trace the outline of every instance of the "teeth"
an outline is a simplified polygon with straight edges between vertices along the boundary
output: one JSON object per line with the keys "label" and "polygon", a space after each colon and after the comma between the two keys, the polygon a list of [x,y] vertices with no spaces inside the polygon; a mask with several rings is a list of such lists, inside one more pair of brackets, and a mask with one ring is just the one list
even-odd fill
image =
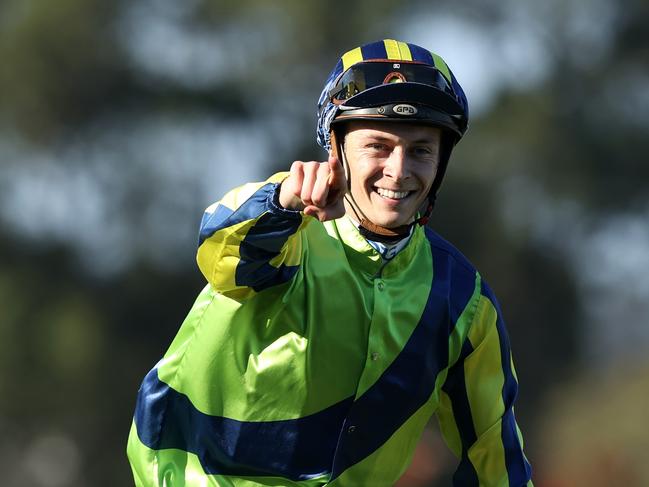
{"label": "teeth", "polygon": [[401,199],[406,197],[409,193],[409,191],[394,191],[386,189],[380,188],[376,188],[377,193],[382,196],[387,198],[396,199]]}

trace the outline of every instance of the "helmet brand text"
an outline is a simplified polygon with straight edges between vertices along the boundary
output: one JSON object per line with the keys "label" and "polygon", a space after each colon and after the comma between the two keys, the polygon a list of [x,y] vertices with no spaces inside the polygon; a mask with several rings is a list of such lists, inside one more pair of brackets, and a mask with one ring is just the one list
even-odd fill
{"label": "helmet brand text", "polygon": [[411,105],[407,104],[398,104],[393,107],[393,110],[396,114],[408,116],[417,114],[417,108]]}

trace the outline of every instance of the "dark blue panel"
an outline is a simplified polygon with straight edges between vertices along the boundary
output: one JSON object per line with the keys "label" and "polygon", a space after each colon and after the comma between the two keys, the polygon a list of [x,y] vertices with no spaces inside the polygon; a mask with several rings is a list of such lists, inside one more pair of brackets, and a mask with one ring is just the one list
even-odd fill
{"label": "dark blue panel", "polygon": [[450,253],[451,246],[431,232],[429,238],[433,255],[433,280],[425,308],[421,318],[404,348],[373,386],[354,402],[346,419],[344,429],[354,425],[352,433],[344,434],[337,448],[332,475],[334,479],[347,469],[365,458],[384,444],[394,432],[428,400],[433,392],[437,375],[448,363],[448,340],[459,315],[471,298],[475,287],[475,272],[464,262],[458,262],[459,254]]}
{"label": "dark blue panel", "polygon": [[277,268],[267,263],[254,262],[249,265],[238,266],[236,272],[236,285],[247,286],[258,292],[268,288],[274,286],[287,282],[292,279],[298,270],[300,266],[287,266],[282,264]]}
{"label": "dark blue panel", "polygon": [[503,398],[504,404],[506,409],[512,406],[517,396],[517,384],[512,372],[510,357],[511,356],[509,339],[502,316],[502,313],[498,302],[493,292],[490,288],[487,283],[483,281],[482,283],[481,292],[493,305],[497,315],[496,327],[498,332],[502,366],[504,377]]}
{"label": "dark blue panel", "polygon": [[339,59],[334,69],[331,73],[325,84],[325,86],[329,83],[336,79],[341,73],[342,75],[344,65],[343,64],[342,59]]}
{"label": "dark blue panel", "polygon": [[278,476],[297,481],[316,477],[329,472],[343,420],[352,402],[351,397],[313,415],[291,420],[259,422],[244,422],[222,417],[206,415],[195,408],[187,396],[174,390],[158,378],[157,369],[153,369],[146,377],[139,391],[135,414],[135,420],[138,436],[143,444],[154,450],[170,448],[183,450],[197,455],[206,474],[249,476]]}
{"label": "dark blue panel", "polygon": [[464,367],[464,361],[473,350],[470,342],[467,338],[463,345],[458,361],[450,368],[443,390],[449,395],[455,420],[460,436],[462,444],[462,450],[460,463],[453,477],[453,485],[470,487],[479,485],[477,474],[473,465],[468,457],[468,448],[476,442],[477,437],[474,426],[466,387]]}
{"label": "dark blue panel", "polygon": [[464,310],[475,290],[476,286],[477,273],[474,267],[460,251],[434,231],[427,227],[424,227],[427,238],[431,246],[434,260],[437,254],[438,259],[445,255],[451,264],[451,270],[449,296],[450,308],[450,314],[453,327],[460,315]]}
{"label": "dark blue panel", "polygon": [[199,245],[219,230],[250,220],[257,220],[240,245],[240,260],[235,271],[235,281],[237,285],[250,287],[257,291],[288,281],[295,275],[298,267],[281,265],[278,269],[267,262],[277,256],[289,237],[296,232],[302,221],[300,212],[285,210],[276,203],[278,183],[267,183],[258,190],[235,211],[219,204],[213,213],[204,215],[200,230]]}
{"label": "dark blue panel", "polygon": [[428,64],[434,64],[434,62],[431,53],[427,50],[419,46],[412,44],[408,43],[411,52],[412,60],[417,61],[424,62]]}
{"label": "dark blue panel", "polygon": [[[322,91],[318,100],[318,107],[321,107],[327,104],[329,100],[329,91],[334,88],[333,83],[343,71],[343,64],[342,59],[339,59],[333,71],[331,72],[324,85],[325,88]],[[320,113],[317,114],[320,116]]]}
{"label": "dark blue panel", "polygon": [[521,487],[526,486],[531,477],[531,467],[524,455],[522,447],[519,441],[513,409],[509,408],[505,413],[502,419],[502,437],[505,453],[505,458],[509,480],[510,487]]}
{"label": "dark blue panel", "polygon": [[[200,236],[203,241],[221,229],[229,227],[248,220],[252,220],[257,218],[265,212],[273,208],[272,200],[279,183],[267,183],[260,188],[238,208],[234,211],[227,214],[227,208],[221,205],[217,208],[226,208],[223,210],[217,209],[213,217],[204,217],[201,226]],[[277,209],[277,213],[283,214],[283,220],[294,220],[301,221],[301,217],[299,212],[294,212],[282,209]]]}
{"label": "dark blue panel", "polygon": [[363,60],[374,59],[387,59],[387,53],[385,47],[384,41],[377,41],[361,46],[361,50],[363,58]]}
{"label": "dark blue panel", "polygon": [[451,71],[451,78],[452,76],[451,82],[453,91],[457,96],[457,100],[464,110],[467,120],[469,117],[469,110],[468,101],[464,92],[462,88],[459,84],[453,73]]}
{"label": "dark blue panel", "polygon": [[229,208],[219,203],[213,213],[204,213],[200,226],[199,239],[199,246],[208,238],[216,232],[216,231],[230,225],[225,223],[232,215],[233,211]]}
{"label": "dark blue panel", "polygon": [[282,214],[266,213],[258,219],[254,226],[250,229],[239,247],[240,260],[235,272],[235,281],[237,285],[251,287],[256,291],[260,291],[274,285],[280,284],[291,279],[297,271],[298,266],[286,266],[282,264],[278,267],[271,266],[268,262],[279,254],[283,246],[291,235],[295,234],[301,223],[301,218],[288,219]]}
{"label": "dark blue panel", "polygon": [[531,477],[531,467],[525,458],[522,447],[518,438],[513,410],[514,403],[517,397],[518,385],[511,369],[511,356],[509,339],[502,316],[502,312],[494,294],[487,284],[483,280],[482,289],[482,294],[490,300],[497,312],[497,328],[499,337],[501,358],[504,380],[502,396],[505,410],[502,420],[502,438],[505,454],[505,460],[509,478],[510,486],[517,487],[524,486]]}

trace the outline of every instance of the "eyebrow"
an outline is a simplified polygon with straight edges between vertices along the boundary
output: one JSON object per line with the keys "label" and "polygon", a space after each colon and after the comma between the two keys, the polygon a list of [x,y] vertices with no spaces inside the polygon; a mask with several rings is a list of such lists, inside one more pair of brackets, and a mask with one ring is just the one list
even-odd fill
{"label": "eyebrow", "polygon": [[[406,141],[410,144],[435,144],[439,141],[435,140],[437,139],[424,137],[410,141]],[[380,135],[371,135],[369,136],[373,141],[384,142],[395,142],[391,138]]]}
{"label": "eyebrow", "polygon": [[420,138],[422,139],[418,139],[411,142],[413,144],[434,144],[438,142],[438,140],[430,138]]}

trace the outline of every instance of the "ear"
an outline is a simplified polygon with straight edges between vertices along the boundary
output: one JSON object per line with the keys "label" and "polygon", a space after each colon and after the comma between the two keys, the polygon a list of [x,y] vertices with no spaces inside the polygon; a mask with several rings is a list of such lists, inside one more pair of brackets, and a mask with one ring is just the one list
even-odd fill
{"label": "ear", "polygon": [[[337,158],[342,165],[345,173],[345,178],[347,182],[347,186],[348,192],[351,188],[350,171],[347,160],[344,153],[344,139],[346,135],[346,131],[337,131],[331,130],[330,137],[330,155]],[[342,137],[342,145],[339,141],[338,137]]]}
{"label": "ear", "polygon": [[330,155],[337,158],[342,164],[342,160],[340,156],[339,151],[338,139],[335,131],[331,129],[330,136]]}

